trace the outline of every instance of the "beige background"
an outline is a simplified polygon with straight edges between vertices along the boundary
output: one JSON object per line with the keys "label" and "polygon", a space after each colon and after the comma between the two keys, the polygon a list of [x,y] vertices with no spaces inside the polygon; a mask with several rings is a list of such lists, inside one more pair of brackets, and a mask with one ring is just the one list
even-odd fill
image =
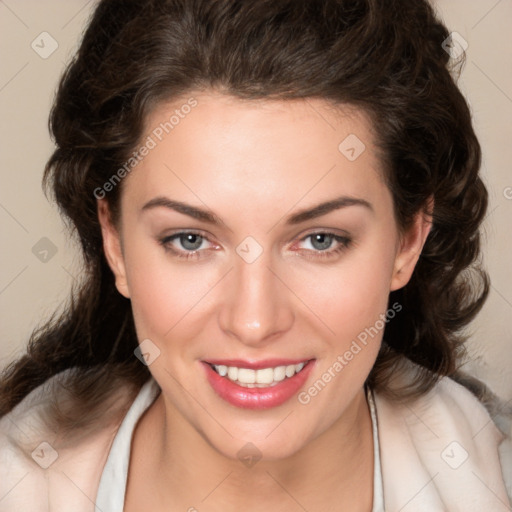
{"label": "beige background", "polygon": [[[47,128],[47,117],[59,75],[76,47],[82,30],[95,2],[79,0],[0,0],[0,40],[1,56],[0,85],[1,139],[0,164],[0,227],[2,238],[0,269],[0,368],[22,353],[30,332],[67,297],[71,283],[79,273],[77,250],[67,235],[55,207],[48,203],[41,190],[41,179],[43,167],[52,150]],[[473,111],[476,128],[484,150],[483,176],[490,190],[491,204],[485,225],[486,232],[485,263],[491,275],[493,288],[485,309],[471,327],[472,333],[470,344],[471,359],[467,367],[507,400],[512,400],[512,330],[510,324],[512,313],[512,273],[511,269],[512,237],[512,39],[510,25],[512,18],[512,0],[437,0],[435,4],[451,31],[456,31],[468,42],[467,61],[460,83]],[[40,261],[42,248],[48,248],[48,241],[39,242],[43,238],[49,239],[58,252],[48,253],[46,262]],[[39,55],[52,50],[52,43],[59,47],[45,59]]]}

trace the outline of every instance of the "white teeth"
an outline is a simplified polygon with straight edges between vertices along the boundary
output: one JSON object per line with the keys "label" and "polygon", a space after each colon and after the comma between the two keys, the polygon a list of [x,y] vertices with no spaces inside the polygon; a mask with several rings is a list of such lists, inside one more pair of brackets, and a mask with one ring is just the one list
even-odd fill
{"label": "white teeth", "polygon": [[270,384],[273,382],[274,378],[274,370],[271,368],[267,368],[265,369],[258,369],[256,372],[256,379],[255,381],[262,384]]}
{"label": "white teeth", "polygon": [[243,368],[238,368],[238,373],[237,380],[242,383],[249,384],[254,384],[256,381],[256,374],[255,370],[251,369]]}
{"label": "white teeth", "polygon": [[225,377],[243,387],[266,387],[274,385],[282,381],[286,378],[292,377],[304,368],[306,362],[303,362],[295,365],[281,366],[273,368],[267,368],[255,370],[246,368],[233,367],[222,365],[213,365],[215,369],[220,376]]}
{"label": "white teeth", "polygon": [[292,377],[295,373],[295,365],[290,365],[285,367],[285,373],[286,377]]}
{"label": "white teeth", "polygon": [[277,382],[284,380],[286,377],[285,371],[286,367],[284,366],[279,366],[274,369],[274,375],[273,377],[274,381],[279,381]]}
{"label": "white teeth", "polygon": [[233,381],[236,381],[238,376],[238,368],[236,367],[228,367],[227,374],[228,378]]}

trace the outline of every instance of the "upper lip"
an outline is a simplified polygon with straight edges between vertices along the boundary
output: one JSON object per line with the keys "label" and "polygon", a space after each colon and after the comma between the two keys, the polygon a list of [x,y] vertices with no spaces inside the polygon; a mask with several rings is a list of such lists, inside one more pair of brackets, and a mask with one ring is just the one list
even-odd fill
{"label": "upper lip", "polygon": [[239,359],[210,359],[203,361],[209,364],[217,366],[221,365],[233,367],[253,369],[255,370],[273,367],[295,365],[301,363],[308,363],[312,358],[290,359],[273,358],[258,361],[254,361]]}

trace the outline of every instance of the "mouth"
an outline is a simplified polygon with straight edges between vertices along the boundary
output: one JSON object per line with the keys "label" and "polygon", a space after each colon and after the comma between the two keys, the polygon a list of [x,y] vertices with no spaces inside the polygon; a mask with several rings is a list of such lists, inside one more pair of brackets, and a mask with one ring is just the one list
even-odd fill
{"label": "mouth", "polygon": [[275,366],[268,366],[259,369],[220,364],[211,364],[212,369],[222,377],[225,377],[236,384],[243,387],[251,388],[258,387],[256,388],[270,387],[274,386],[286,379],[291,378],[302,370],[308,361],[304,361],[296,364],[292,364]]}
{"label": "mouth", "polygon": [[253,409],[265,409],[278,406],[290,399],[304,384],[314,364],[315,359],[305,359],[303,360],[268,360],[257,362],[250,362],[238,360],[228,360],[202,361],[206,374],[207,379],[214,391],[227,402],[238,407]]}

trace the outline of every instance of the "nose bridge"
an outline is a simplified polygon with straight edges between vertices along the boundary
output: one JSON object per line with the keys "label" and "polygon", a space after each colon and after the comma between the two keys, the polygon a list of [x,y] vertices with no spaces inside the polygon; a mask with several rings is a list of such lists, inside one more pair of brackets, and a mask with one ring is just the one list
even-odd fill
{"label": "nose bridge", "polygon": [[227,297],[220,315],[220,322],[222,329],[246,344],[258,344],[268,339],[277,333],[285,331],[290,327],[293,320],[293,314],[286,296],[286,290],[276,277],[271,269],[271,261],[270,254],[263,252],[255,261],[249,262],[237,255],[234,264],[234,269],[230,274],[226,288]]}

